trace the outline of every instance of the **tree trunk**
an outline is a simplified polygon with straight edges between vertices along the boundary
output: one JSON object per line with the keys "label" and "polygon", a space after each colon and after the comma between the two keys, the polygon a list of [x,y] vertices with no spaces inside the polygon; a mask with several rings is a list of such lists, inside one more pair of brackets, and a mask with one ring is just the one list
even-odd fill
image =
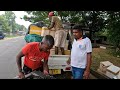
{"label": "tree trunk", "polygon": [[92,40],[92,31],[90,29],[90,32],[89,39]]}

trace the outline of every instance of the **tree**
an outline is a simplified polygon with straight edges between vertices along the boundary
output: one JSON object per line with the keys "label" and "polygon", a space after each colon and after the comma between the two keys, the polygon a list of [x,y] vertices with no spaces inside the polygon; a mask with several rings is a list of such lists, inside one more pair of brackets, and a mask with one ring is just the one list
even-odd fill
{"label": "tree", "polygon": [[[92,32],[94,36],[94,33],[100,31],[105,27],[106,23],[107,23],[105,19],[106,13],[105,11],[54,11],[57,16],[58,14],[61,18],[62,22],[75,23],[77,23],[83,25],[84,27],[88,27],[90,31],[90,36],[92,36]],[[34,22],[41,20],[48,23],[49,22],[47,18],[48,14],[48,11],[27,11],[28,14],[32,14],[33,16],[28,18],[26,15],[25,17],[27,17],[25,18]]]}
{"label": "tree", "polygon": [[1,15],[0,16],[0,25],[1,23],[0,27],[1,25],[1,29],[3,32],[12,33],[13,33],[20,30],[26,31],[26,30],[25,26],[17,24],[15,21],[16,16],[15,15],[12,11],[5,11],[5,14]]}
{"label": "tree", "polygon": [[44,21],[45,23],[49,23],[48,16],[48,12],[50,11],[26,11],[27,13],[33,15],[30,17],[29,18],[26,14],[23,18],[24,20],[29,21],[33,23],[41,21]]}
{"label": "tree", "polygon": [[116,50],[120,50],[120,11],[117,12],[113,11],[109,11],[107,12],[109,16],[108,21],[107,27],[108,31],[108,38],[111,43],[116,47]]}
{"label": "tree", "polygon": [[83,25],[89,28],[90,32],[90,39],[93,33],[93,37],[95,33],[96,32],[100,32],[98,31],[104,30],[102,29],[106,26],[107,22],[105,18],[106,16],[106,12],[104,11],[83,11],[82,14],[82,18],[83,18],[81,22],[82,24],[83,22]]}
{"label": "tree", "polygon": [[11,32],[10,30],[11,33],[14,32],[15,28],[15,18],[16,18],[15,14],[11,11],[5,11],[4,17],[6,17],[4,18],[8,21],[10,28],[11,26]]}
{"label": "tree", "polygon": [[10,32],[10,28],[9,23],[8,23],[6,18],[4,18],[4,15],[0,15],[1,28],[2,31],[5,32]]}

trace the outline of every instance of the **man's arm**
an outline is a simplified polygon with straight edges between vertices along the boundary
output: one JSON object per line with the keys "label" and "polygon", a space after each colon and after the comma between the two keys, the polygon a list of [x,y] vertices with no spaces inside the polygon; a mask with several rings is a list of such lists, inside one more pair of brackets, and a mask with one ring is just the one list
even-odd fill
{"label": "man's arm", "polygon": [[70,60],[71,55],[67,61],[68,66],[71,62],[71,58]]}
{"label": "man's arm", "polygon": [[92,61],[91,60],[92,57],[91,52],[89,53],[87,53],[87,63],[86,68],[84,74],[85,79],[88,79],[89,77],[91,64]]}
{"label": "man's arm", "polygon": [[21,58],[25,55],[21,52],[23,51],[20,51],[16,58],[17,66],[18,66],[19,76],[18,74],[19,78],[23,79],[21,78],[25,78],[24,73],[22,71],[22,61],[21,63],[22,59]]}
{"label": "man's arm", "polygon": [[22,61],[21,63],[22,59],[21,58],[25,55],[21,52],[23,51],[20,51],[16,58],[16,60],[19,72],[21,72],[22,68]]}
{"label": "man's arm", "polygon": [[48,27],[49,30],[53,28],[55,24],[55,22],[52,22],[50,26],[51,27]]}
{"label": "man's arm", "polygon": [[48,74],[49,69],[48,66],[48,60],[44,60],[43,66],[43,70],[44,74]]}
{"label": "man's arm", "polygon": [[89,71],[90,70],[91,62],[92,62],[91,59],[92,55],[91,57],[91,53],[87,53],[87,65],[86,70]]}

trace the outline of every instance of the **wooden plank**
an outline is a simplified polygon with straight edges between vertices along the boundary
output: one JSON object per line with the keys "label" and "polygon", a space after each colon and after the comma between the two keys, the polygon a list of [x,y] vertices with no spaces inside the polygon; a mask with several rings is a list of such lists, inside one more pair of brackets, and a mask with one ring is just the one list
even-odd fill
{"label": "wooden plank", "polygon": [[101,79],[112,79],[108,77],[99,73],[98,72],[91,69],[90,72],[90,73],[96,77],[96,78]]}

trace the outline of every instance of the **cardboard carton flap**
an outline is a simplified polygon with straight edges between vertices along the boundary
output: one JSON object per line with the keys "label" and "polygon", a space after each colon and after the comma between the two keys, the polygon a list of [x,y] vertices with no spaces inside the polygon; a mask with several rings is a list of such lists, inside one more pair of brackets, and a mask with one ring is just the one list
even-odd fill
{"label": "cardboard carton flap", "polygon": [[99,63],[105,65],[103,66],[108,66],[112,65],[112,63],[108,61],[104,61]]}
{"label": "cardboard carton flap", "polygon": [[120,71],[120,68],[114,65],[112,65],[108,67],[107,70],[111,72],[116,74],[117,73]]}

